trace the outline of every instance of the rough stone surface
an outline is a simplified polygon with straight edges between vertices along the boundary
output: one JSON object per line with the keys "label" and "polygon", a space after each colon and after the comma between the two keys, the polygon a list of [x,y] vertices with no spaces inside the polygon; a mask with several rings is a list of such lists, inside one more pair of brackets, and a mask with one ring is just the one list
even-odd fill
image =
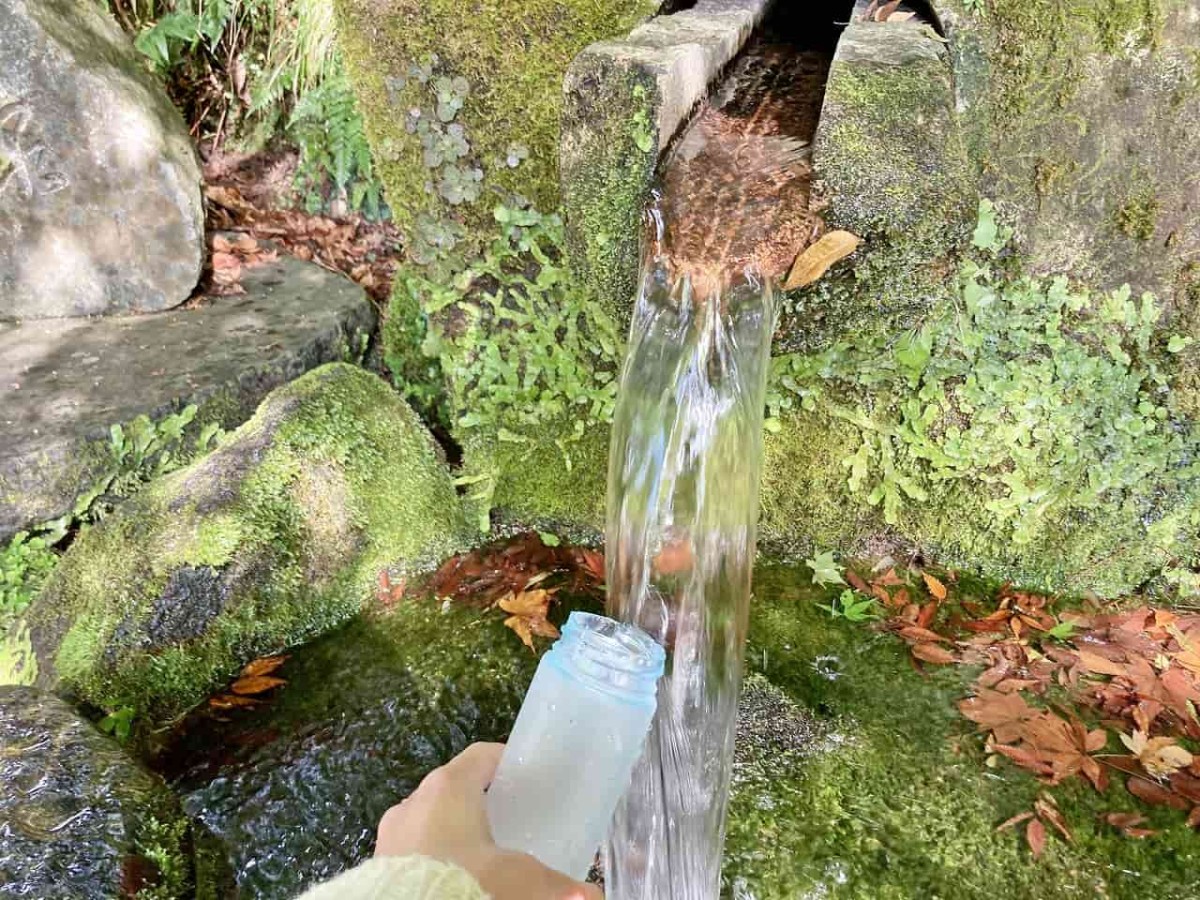
{"label": "rough stone surface", "polygon": [[769,5],[765,0],[700,0],[695,7],[642,24],[626,37],[592,44],[573,61],[565,77],[561,165],[562,193],[571,263],[582,284],[597,298],[627,313],[635,292],[643,217],[659,155],[726,65],[742,48]]}
{"label": "rough stone surface", "polygon": [[187,726],[162,761],[187,810],[226,842],[243,894],[267,900],[291,900],[305,888],[359,862],[372,852],[376,825],[386,809],[410,793],[429,770],[445,762],[472,741],[505,738],[537,661],[496,618],[460,608],[444,614],[438,603],[414,597],[389,614],[372,615],[295,652],[279,674],[289,681],[267,708],[233,716],[227,724],[205,717]]}
{"label": "rough stone surface", "polygon": [[56,897],[103,900],[119,896],[131,896],[138,887],[155,890],[154,896],[168,898],[194,896],[193,833],[176,800],[160,779],[141,768],[122,749],[62,701],[30,688],[0,687],[0,897],[49,898]]}
{"label": "rough stone surface", "polygon": [[852,330],[900,330],[912,327],[945,292],[944,281],[958,249],[968,241],[977,207],[976,180],[956,111],[952,67],[944,45],[928,25],[909,23],[851,23],[842,34],[830,70],[813,150],[815,189],[827,205],[822,214],[829,229],[847,229],[865,240],[855,255],[812,286],[785,296],[775,351],[815,349]]}
{"label": "rough stone surface", "polygon": [[[186,727],[163,759],[186,809],[227,843],[242,891],[261,900],[289,900],[309,886],[359,862],[371,852],[376,822],[385,810],[409,794],[429,770],[446,761],[471,741],[505,738],[538,661],[503,629],[500,619],[461,608],[442,613],[436,603],[415,599],[390,613],[367,616],[297,652],[280,672],[289,682],[267,708],[240,714],[224,724],[205,717]],[[735,791],[772,795],[763,777],[820,749],[827,727],[761,676],[748,677],[740,707],[735,768]]]}
{"label": "rough stone surface", "polygon": [[972,153],[984,172],[984,189],[1019,226],[1021,245],[1036,270],[1069,272],[1090,283],[1111,288],[1126,283],[1188,307],[1195,304],[1188,291],[1200,280],[1195,264],[1200,253],[1200,7],[1190,0],[1159,0],[1114,4],[1101,0],[1049,4],[1036,8],[1022,0],[1001,0],[986,16],[969,13],[960,0],[937,0],[932,4],[944,22],[954,62],[958,110],[971,135]]}
{"label": "rough stone surface", "polygon": [[379,377],[350,365],[331,363],[271,393],[253,417],[206,457],[154,482],[76,539],[17,630],[27,627],[39,686],[69,693],[103,709],[134,708],[145,723],[169,719],[192,706],[251,659],[316,636],[352,616],[370,595],[384,567],[427,564],[458,547],[466,525],[451,477],[435,443],[411,409]]}
{"label": "rough stone surface", "polygon": [[198,280],[203,260],[203,207],[198,164],[184,123],[123,32],[100,4],[55,0],[0,0],[0,183],[0,319],[87,315],[164,310],[185,301]]}
{"label": "rough stone surface", "polygon": [[[659,0],[496,0],[483,4],[464,4],[456,0],[337,0],[338,38],[346,59],[388,201],[398,223],[422,237],[432,230],[443,235],[451,224],[465,226],[467,243],[477,250],[496,228],[491,213],[499,197],[524,196],[546,213],[558,207],[558,153],[563,74],[574,57],[589,43],[625,32],[659,9]],[[431,160],[418,126],[424,120],[435,135],[443,135],[450,123],[459,128],[468,148],[461,158]],[[483,178],[478,196],[452,200],[439,187],[453,169],[478,170]],[[446,97],[454,90],[454,79],[459,79],[458,103],[438,108],[438,84]],[[429,66],[425,82],[415,67]]]}
{"label": "rough stone surface", "polygon": [[66,514],[76,499],[107,469],[109,427],[144,414],[156,420],[190,403],[201,405],[198,421],[216,421],[229,429],[245,421],[267,391],[324,362],[339,359],[374,327],[374,308],[358,286],[313,264],[284,257],[243,271],[244,295],[210,298],[198,309],[175,310],[150,316],[25,322],[0,326],[0,542],[16,530]]}

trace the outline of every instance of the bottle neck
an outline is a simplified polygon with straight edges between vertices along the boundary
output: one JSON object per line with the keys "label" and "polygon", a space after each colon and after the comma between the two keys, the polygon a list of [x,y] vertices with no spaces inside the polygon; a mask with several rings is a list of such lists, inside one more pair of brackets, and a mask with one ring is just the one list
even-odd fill
{"label": "bottle neck", "polygon": [[560,637],[547,655],[547,659],[572,677],[626,702],[642,704],[653,701],[665,661],[665,650],[647,634],[635,626],[590,613],[572,612]]}

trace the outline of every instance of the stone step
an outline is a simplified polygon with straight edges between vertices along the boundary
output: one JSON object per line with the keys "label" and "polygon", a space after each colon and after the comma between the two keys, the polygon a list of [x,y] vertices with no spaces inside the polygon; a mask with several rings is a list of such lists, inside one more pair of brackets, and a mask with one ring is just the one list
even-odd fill
{"label": "stone step", "polygon": [[243,270],[244,294],[206,298],[196,307],[131,317],[55,319],[0,324],[0,542],[22,529],[69,513],[76,499],[111,468],[110,427],[146,415],[156,421],[193,403],[201,407],[195,421],[216,422],[228,430],[246,420],[268,391],[319,365],[355,353],[375,323],[375,309],[362,289],[349,280],[309,262],[284,256]]}

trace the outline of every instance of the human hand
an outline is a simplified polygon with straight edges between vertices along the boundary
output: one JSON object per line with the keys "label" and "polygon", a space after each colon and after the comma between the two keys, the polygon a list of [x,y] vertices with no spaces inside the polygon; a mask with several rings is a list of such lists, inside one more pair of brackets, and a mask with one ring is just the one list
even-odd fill
{"label": "human hand", "polygon": [[428,774],[411,796],[385,813],[379,825],[375,856],[419,854],[456,865],[470,873],[494,900],[603,900],[603,893],[594,886],[577,882],[537,861],[533,856],[499,848],[493,840],[486,814],[485,791],[494,776],[505,745],[496,743],[475,743],[445,765]]}

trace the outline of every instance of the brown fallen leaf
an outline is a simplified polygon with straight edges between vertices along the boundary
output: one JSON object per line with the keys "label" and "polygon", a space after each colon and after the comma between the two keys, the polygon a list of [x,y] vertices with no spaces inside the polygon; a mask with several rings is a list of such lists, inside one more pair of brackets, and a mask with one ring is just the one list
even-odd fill
{"label": "brown fallen leaf", "polygon": [[845,570],[845,577],[847,581],[853,589],[865,595],[871,593],[871,589],[860,575],[851,569]]}
{"label": "brown fallen leaf", "polygon": [[1185,799],[1156,783],[1145,778],[1135,776],[1127,779],[1126,784],[1127,790],[1137,798],[1153,805],[1162,805],[1185,811],[1189,810],[1192,805]]}
{"label": "brown fallen leaf", "polygon": [[902,627],[898,633],[906,640],[911,643],[920,642],[941,642],[950,643],[949,639],[930,630],[916,625]]}
{"label": "brown fallen leaf", "polygon": [[1045,828],[1039,818],[1034,818],[1030,820],[1026,830],[1026,839],[1029,846],[1035,859],[1039,859],[1044,850],[1046,841],[1046,835]]}
{"label": "brown fallen leaf", "polygon": [[245,695],[257,695],[286,684],[286,679],[266,675],[241,677],[232,684],[230,689],[234,694]]}
{"label": "brown fallen leaf", "polygon": [[999,832],[1032,818],[1035,814],[1031,811],[1025,811],[1015,815],[996,827],[995,831]]}
{"label": "brown fallen leaf", "polygon": [[1020,724],[1027,720],[1041,715],[1042,711],[1028,705],[1020,694],[1007,694],[987,689],[978,689],[976,696],[967,698],[959,702],[958,708],[965,717],[977,723],[983,731],[994,731],[997,742],[1004,743],[1019,739],[1021,735]]}
{"label": "brown fallen leaf", "polygon": [[209,706],[215,709],[227,710],[237,708],[245,708],[259,705],[262,702],[249,696],[241,696],[227,693],[211,697],[208,702]]}
{"label": "brown fallen leaf", "polygon": [[1191,765],[1193,761],[1193,755],[1170,737],[1161,737],[1149,738],[1145,732],[1135,731],[1133,735],[1119,734],[1120,740],[1136,757],[1147,773],[1155,777],[1162,777],[1176,772]]}
{"label": "brown fallen leaf", "polygon": [[241,671],[241,676],[250,677],[268,675],[280,668],[288,659],[289,655],[277,655],[257,659],[247,664]]}
{"label": "brown fallen leaf", "polygon": [[1053,798],[1048,794],[1044,794],[1035,801],[1034,806],[1036,813],[1042,821],[1051,825],[1059,832],[1068,843],[1074,843],[1073,836],[1068,827],[1066,821]]}
{"label": "brown fallen leaf", "polygon": [[922,576],[931,596],[940,601],[946,599],[947,595],[947,589],[943,583],[934,576],[927,572],[923,572]]}
{"label": "brown fallen leaf", "polygon": [[499,607],[512,615],[504,620],[504,625],[514,631],[531,651],[536,649],[533,640],[534,635],[551,638],[558,638],[559,631],[547,618],[552,592],[541,589],[535,589],[515,594],[511,593],[499,601]]}
{"label": "brown fallen leaf", "polygon": [[785,291],[800,288],[819,280],[834,264],[854,253],[862,241],[858,236],[848,231],[836,230],[824,235],[815,243],[804,250],[795,260],[784,285]]}
{"label": "brown fallen leaf", "polygon": [[934,643],[918,643],[912,647],[913,655],[925,662],[942,665],[952,664],[956,662],[956,657],[952,652]]}
{"label": "brown fallen leaf", "polygon": [[893,13],[895,13],[902,0],[890,0],[880,6],[876,12],[874,17],[874,21],[879,22],[886,22]]}
{"label": "brown fallen leaf", "polygon": [[1119,830],[1127,836],[1135,838],[1144,838],[1158,834],[1155,830],[1137,827],[1145,821],[1145,816],[1135,813],[1114,813],[1103,816],[1106,822]]}
{"label": "brown fallen leaf", "polygon": [[1081,663],[1089,672],[1116,677],[1126,675],[1128,671],[1125,667],[1098,654],[1085,650],[1077,650],[1076,653]]}

